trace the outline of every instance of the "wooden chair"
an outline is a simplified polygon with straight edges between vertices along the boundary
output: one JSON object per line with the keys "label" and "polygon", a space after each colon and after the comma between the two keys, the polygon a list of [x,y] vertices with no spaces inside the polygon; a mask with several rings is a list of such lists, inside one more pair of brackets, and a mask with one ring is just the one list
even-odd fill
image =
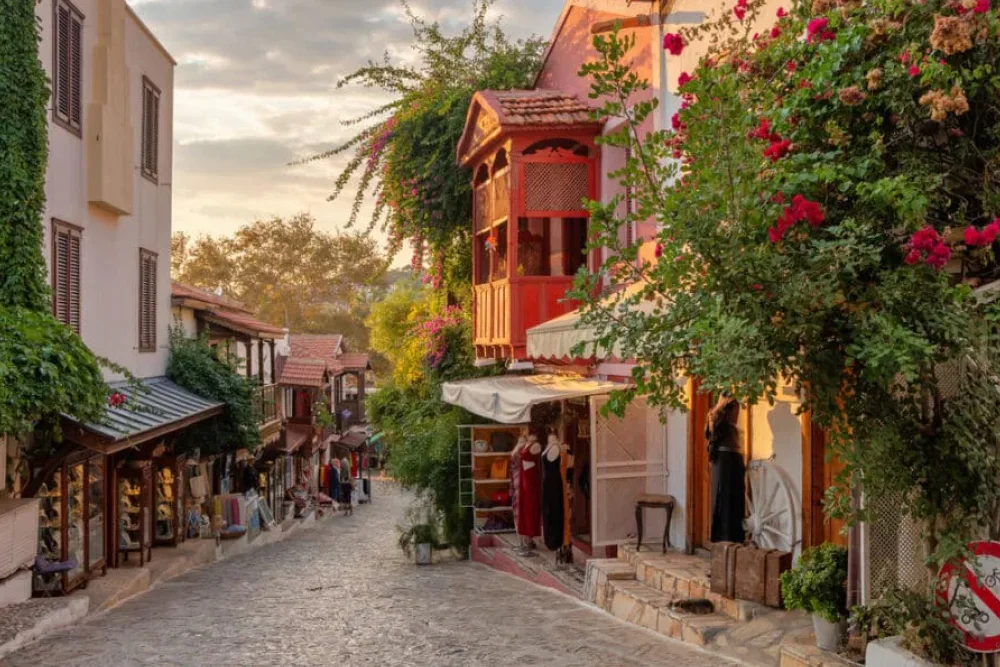
{"label": "wooden chair", "polygon": [[671,545],[669,536],[673,512],[675,504],[675,499],[672,495],[644,494],[637,499],[635,506],[635,514],[637,534],[637,551],[641,550],[641,546],[643,538],[643,510],[647,508],[666,509],[666,520],[662,543],[662,550],[664,554]]}

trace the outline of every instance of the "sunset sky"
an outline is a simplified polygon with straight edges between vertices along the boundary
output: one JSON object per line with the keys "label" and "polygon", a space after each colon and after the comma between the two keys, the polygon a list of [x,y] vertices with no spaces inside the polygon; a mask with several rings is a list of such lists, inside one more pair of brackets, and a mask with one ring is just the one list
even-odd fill
{"label": "sunset sky", "polygon": [[[174,230],[194,234],[227,234],[256,217],[310,211],[327,231],[344,227],[352,193],[335,203],[327,203],[338,163],[330,162],[298,167],[285,166],[292,160],[327,149],[351,134],[340,122],[376,107],[384,98],[365,88],[336,89],[338,78],[386,52],[400,60],[413,58],[412,33],[397,0],[129,0],[135,10],[178,61],[175,84]],[[504,16],[508,34],[521,37],[537,34],[548,38],[564,0],[498,0],[494,12]],[[411,5],[419,15],[459,28],[469,21],[473,0],[414,0]]]}

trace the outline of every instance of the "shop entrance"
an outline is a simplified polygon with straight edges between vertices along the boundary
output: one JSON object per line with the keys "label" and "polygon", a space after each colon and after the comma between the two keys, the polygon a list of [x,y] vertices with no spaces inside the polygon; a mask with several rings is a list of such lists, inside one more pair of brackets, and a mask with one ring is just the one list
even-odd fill
{"label": "shop entrance", "polygon": [[628,540],[635,532],[635,503],[642,494],[663,494],[667,492],[666,430],[657,413],[641,397],[630,403],[623,418],[601,414],[609,399],[607,395],[591,397],[591,421],[593,428],[591,443],[591,485],[593,489],[592,524],[593,532],[593,546],[616,546]]}

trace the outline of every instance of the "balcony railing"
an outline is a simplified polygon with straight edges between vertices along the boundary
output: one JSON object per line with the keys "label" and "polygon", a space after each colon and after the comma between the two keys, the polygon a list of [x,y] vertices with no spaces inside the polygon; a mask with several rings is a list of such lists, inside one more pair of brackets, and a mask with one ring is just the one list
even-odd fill
{"label": "balcony railing", "polygon": [[260,424],[265,424],[279,420],[279,415],[278,402],[280,394],[278,385],[267,385],[255,388],[255,393],[254,400]]}
{"label": "balcony railing", "polygon": [[565,299],[566,293],[572,288],[573,276],[520,276],[513,279],[505,279],[475,286],[474,341],[476,345],[490,346],[494,345],[511,346],[516,353],[522,353],[525,346],[527,329],[574,310],[579,304]]}

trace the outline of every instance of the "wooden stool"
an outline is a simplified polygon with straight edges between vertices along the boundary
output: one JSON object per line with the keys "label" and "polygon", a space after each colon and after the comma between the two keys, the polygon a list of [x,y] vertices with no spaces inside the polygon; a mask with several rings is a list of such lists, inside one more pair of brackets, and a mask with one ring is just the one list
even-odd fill
{"label": "wooden stool", "polygon": [[664,554],[670,544],[670,539],[669,535],[673,511],[675,504],[675,498],[670,495],[644,494],[637,499],[635,506],[635,514],[637,533],[637,552],[641,549],[643,534],[643,510],[646,508],[661,508],[666,510],[666,522],[664,531],[662,548]]}

